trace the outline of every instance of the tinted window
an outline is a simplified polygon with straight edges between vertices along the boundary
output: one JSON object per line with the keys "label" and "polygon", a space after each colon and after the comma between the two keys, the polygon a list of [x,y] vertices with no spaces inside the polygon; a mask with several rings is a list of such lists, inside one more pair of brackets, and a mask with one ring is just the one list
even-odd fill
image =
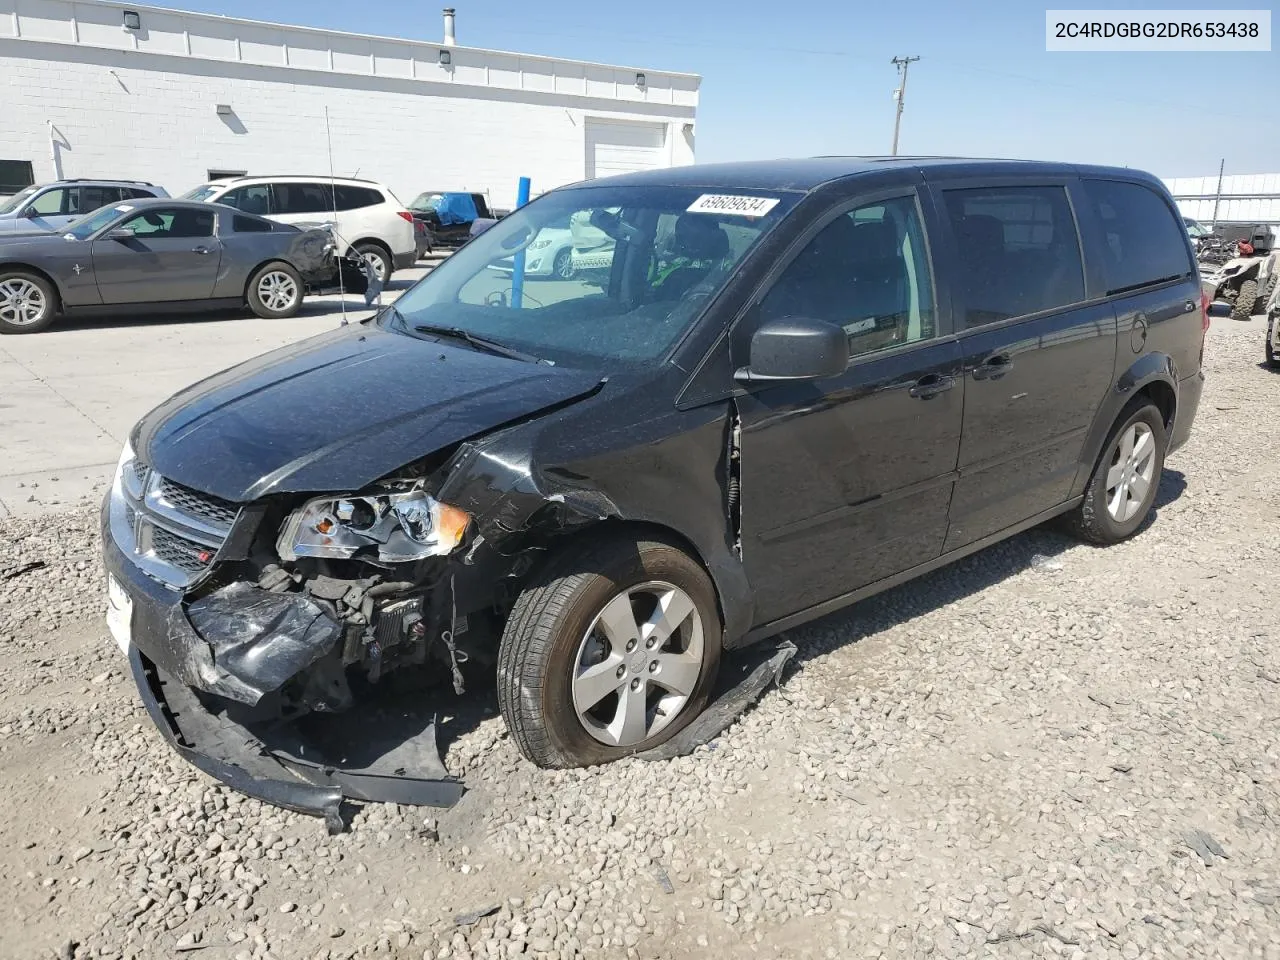
{"label": "tinted window", "polygon": [[956,280],[965,325],[976,326],[1061,307],[1084,300],[1083,269],[1075,221],[1063,186],[983,188],[945,191],[946,208],[957,242],[961,270]]}
{"label": "tinted window", "polygon": [[151,198],[155,196],[153,192],[143,188],[119,188],[123,199],[142,199]]}
{"label": "tinted window", "polygon": [[[263,215],[273,212],[271,201],[271,190],[269,185],[262,184],[241,187],[231,190],[216,201],[236,208],[248,213]],[[193,197],[191,199],[204,199]]]}
{"label": "tinted window", "polygon": [[347,185],[338,185],[333,188],[336,195],[337,209],[342,210],[357,209],[377,205],[385,202],[383,197],[379,191],[369,188]]}
{"label": "tinted window", "polygon": [[904,197],[863,206],[840,216],[813,238],[787,268],[761,303],[761,321],[793,316],[811,317],[842,326],[849,335],[851,355],[862,354],[932,337],[935,332],[932,286],[921,223],[914,198]]}
{"label": "tinted window", "polygon": [[121,202],[120,188],[100,186],[83,186],[70,189],[71,202],[67,213],[82,214],[92,212],[100,207]]}
{"label": "tinted window", "polygon": [[258,219],[253,217],[235,215],[233,218],[233,231],[238,233],[245,232],[269,232],[274,228],[270,221]]}
{"label": "tinted window", "polygon": [[329,189],[324,185],[316,183],[282,183],[274,185],[275,205],[274,214],[303,214],[322,213],[332,209],[332,196]]}
{"label": "tinted window", "polygon": [[211,237],[213,233],[215,215],[213,211],[164,208],[156,208],[142,212],[120,224],[120,228],[131,230],[137,237],[149,239]]}
{"label": "tinted window", "polygon": [[1085,180],[1085,188],[1102,222],[1105,239],[1102,255],[1106,271],[1108,292],[1113,293],[1186,275],[1193,269],[1187,247],[1184,230],[1164,199],[1153,190],[1138,184],[1117,181]]}
{"label": "tinted window", "polygon": [[36,198],[30,205],[31,209],[38,215],[61,215],[65,209],[64,205],[68,191],[64,189],[56,189],[47,191]]}

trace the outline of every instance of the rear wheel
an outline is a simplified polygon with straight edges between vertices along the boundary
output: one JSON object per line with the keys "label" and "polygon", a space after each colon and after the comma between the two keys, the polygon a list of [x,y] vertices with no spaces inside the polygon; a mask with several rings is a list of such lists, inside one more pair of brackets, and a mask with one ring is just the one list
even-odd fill
{"label": "rear wheel", "polygon": [[303,297],[303,282],[297,271],[288,264],[279,262],[265,265],[254,274],[249,283],[247,298],[250,307],[257,316],[267,319],[280,319],[292,317],[298,313]]}
{"label": "rear wheel", "polygon": [[1242,282],[1235,300],[1232,305],[1231,314],[1232,319],[1244,321],[1251,319],[1258,296],[1258,286],[1256,280],[1250,279]]}
{"label": "rear wheel", "polygon": [[1264,351],[1266,364],[1273,368],[1280,367],[1280,360],[1278,360],[1275,350],[1273,337],[1276,321],[1276,317],[1269,317],[1268,322]]}
{"label": "rear wheel", "polygon": [[715,679],[720,654],[721,630],[713,584],[700,565],[681,550],[663,542],[610,539],[569,547],[518,600],[508,620],[499,651],[497,696],[508,728],[523,755],[543,767],[575,767],[610,761],[657,745],[671,738],[703,710]]}
{"label": "rear wheel", "polygon": [[1112,430],[1093,474],[1086,488],[1083,503],[1066,518],[1072,531],[1081,538],[1099,544],[1117,543],[1133,535],[1143,523],[1154,502],[1162,474],[1167,443],[1166,427],[1160,410],[1151,402],[1139,402],[1128,407]]}
{"label": "rear wheel", "polygon": [[52,324],[56,316],[58,303],[57,292],[49,281],[39,275],[23,271],[0,271],[0,333],[7,334],[35,333],[45,329]]}
{"label": "rear wheel", "polygon": [[355,246],[356,252],[371,266],[376,277],[385,284],[390,278],[393,271],[393,264],[389,253],[377,243],[365,242]]}

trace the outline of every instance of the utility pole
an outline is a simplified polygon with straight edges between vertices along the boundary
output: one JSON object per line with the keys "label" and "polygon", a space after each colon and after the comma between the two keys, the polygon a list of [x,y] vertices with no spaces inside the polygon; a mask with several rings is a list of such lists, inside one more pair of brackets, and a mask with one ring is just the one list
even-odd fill
{"label": "utility pole", "polygon": [[899,131],[903,110],[908,71],[910,63],[918,61],[920,56],[902,58],[894,57],[891,61],[897,68],[901,76],[901,83],[894,92],[894,98],[897,103],[892,148],[892,155],[896,156],[898,152]]}
{"label": "utility pole", "polygon": [[1211,232],[1216,233],[1216,227],[1217,219],[1222,192],[1223,175],[1225,164],[1225,157],[1220,162],[1220,167],[1217,185],[1211,222]]}

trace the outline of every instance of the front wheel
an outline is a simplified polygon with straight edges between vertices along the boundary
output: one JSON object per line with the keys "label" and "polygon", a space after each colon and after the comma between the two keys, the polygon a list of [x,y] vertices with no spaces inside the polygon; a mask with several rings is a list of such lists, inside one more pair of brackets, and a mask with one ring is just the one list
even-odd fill
{"label": "front wheel", "polygon": [[1085,492],[1084,500],[1068,518],[1068,524],[1076,535],[1088,541],[1100,544],[1113,544],[1131,537],[1140,527],[1154,503],[1162,474],[1167,443],[1166,429],[1160,410],[1150,402],[1130,407],[1113,428]]}
{"label": "front wheel", "polygon": [[23,271],[0,271],[0,333],[7,334],[35,333],[45,329],[53,323],[57,312],[57,293],[52,284],[44,278],[36,274]]}
{"label": "front wheel", "polygon": [[1276,318],[1269,316],[1264,351],[1265,361],[1268,366],[1274,369],[1280,366],[1280,358],[1277,358],[1273,339],[1275,331]]}
{"label": "front wheel", "polygon": [[261,267],[249,281],[247,300],[252,311],[259,317],[266,319],[283,319],[295,316],[299,311],[303,297],[303,282],[297,271],[288,264],[277,262]]}
{"label": "front wheel", "polygon": [[662,744],[703,711],[720,662],[721,629],[713,583],[699,564],[678,548],[662,542],[610,539],[567,548],[519,597],[508,620],[499,650],[497,690],[503,717],[522,755],[540,766],[559,768],[584,766],[613,760]]}
{"label": "front wheel", "polygon": [[573,279],[575,271],[572,259],[572,252],[568,247],[557,253],[553,263],[553,274],[558,279],[565,280],[569,280]]}

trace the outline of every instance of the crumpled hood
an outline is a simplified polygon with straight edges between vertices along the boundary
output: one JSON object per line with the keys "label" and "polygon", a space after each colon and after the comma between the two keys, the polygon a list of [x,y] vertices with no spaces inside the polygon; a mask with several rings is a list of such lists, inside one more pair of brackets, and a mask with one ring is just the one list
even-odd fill
{"label": "crumpled hood", "polygon": [[357,490],[406,464],[461,441],[593,393],[601,382],[598,374],[507,359],[440,342],[391,333],[370,324],[352,324],[260,356],[186,388],[145,416],[134,429],[133,445],[140,458],[167,478],[234,502],[247,502],[267,494]]}

